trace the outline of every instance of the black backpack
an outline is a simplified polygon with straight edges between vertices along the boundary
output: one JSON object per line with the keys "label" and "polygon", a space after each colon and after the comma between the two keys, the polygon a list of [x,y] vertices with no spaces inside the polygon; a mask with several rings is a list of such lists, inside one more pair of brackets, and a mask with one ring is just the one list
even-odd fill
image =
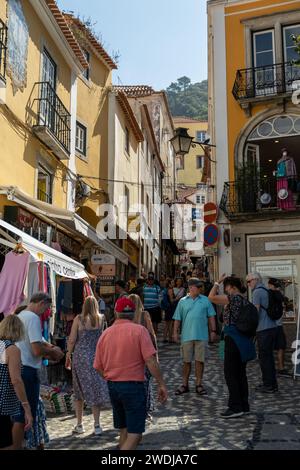
{"label": "black backpack", "polygon": [[270,319],[274,321],[279,320],[283,315],[283,302],[284,298],[280,291],[268,289],[264,287],[258,287],[268,292],[269,304],[267,309],[265,308],[261,305],[261,309],[262,307],[267,313]]}
{"label": "black backpack", "polygon": [[236,327],[238,331],[248,337],[255,337],[259,321],[259,317],[257,308],[250,302],[246,298],[240,297],[243,299],[243,303],[241,307],[239,316],[235,322]]}

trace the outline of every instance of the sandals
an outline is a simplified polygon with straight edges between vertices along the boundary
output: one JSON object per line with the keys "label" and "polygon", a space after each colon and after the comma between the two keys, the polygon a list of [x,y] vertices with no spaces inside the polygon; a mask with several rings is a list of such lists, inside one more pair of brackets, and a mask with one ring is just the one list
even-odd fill
{"label": "sandals", "polygon": [[178,396],[189,392],[189,387],[184,385],[182,385],[175,391],[175,395],[177,395]]}
{"label": "sandals", "polygon": [[196,392],[196,394],[203,396],[208,394],[206,389],[201,385],[197,385],[195,390]]}

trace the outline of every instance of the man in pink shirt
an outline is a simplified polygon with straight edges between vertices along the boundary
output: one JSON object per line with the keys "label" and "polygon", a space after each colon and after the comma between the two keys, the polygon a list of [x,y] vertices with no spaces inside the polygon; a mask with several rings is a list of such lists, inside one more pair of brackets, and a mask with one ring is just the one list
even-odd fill
{"label": "man in pink shirt", "polygon": [[156,357],[156,351],[153,345],[148,331],[143,326],[133,323],[135,308],[134,302],[125,297],[118,299],[115,306],[116,320],[112,326],[103,332],[97,346],[94,367],[107,381],[113,410],[114,425],[120,432],[119,450],[135,450],[145,430],[146,412],[146,394],[144,385],[145,377],[145,364],[157,381],[158,387],[158,400],[162,403],[167,400],[167,391]]}

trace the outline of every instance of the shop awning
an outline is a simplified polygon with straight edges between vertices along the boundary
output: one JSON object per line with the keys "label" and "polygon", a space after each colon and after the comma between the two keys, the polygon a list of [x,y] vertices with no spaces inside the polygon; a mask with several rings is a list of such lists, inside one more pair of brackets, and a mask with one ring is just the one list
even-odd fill
{"label": "shop awning", "polygon": [[[0,227],[1,227],[9,231],[17,243],[20,239],[22,241],[22,245],[32,256],[32,257],[38,261],[42,261],[48,264],[53,271],[57,274],[67,278],[80,279],[88,277],[83,265],[76,261],[57,251],[11,225],[0,219]],[[13,248],[12,237],[8,236],[8,241],[0,238],[0,244],[2,243]],[[2,230],[1,235],[6,238]]]}
{"label": "shop awning", "polygon": [[80,235],[92,242],[102,250],[113,256],[127,266],[129,257],[127,253],[101,234],[98,234],[96,230],[83,219],[75,213],[38,200],[28,195],[16,187],[6,187],[0,186],[0,194],[6,195],[8,200],[12,201],[42,217],[47,217],[50,222],[64,226],[69,230],[76,232],[76,236]]}

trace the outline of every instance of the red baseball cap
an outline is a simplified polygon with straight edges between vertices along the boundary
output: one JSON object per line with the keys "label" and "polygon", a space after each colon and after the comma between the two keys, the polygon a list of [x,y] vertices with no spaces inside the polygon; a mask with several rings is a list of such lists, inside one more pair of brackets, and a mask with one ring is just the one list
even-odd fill
{"label": "red baseball cap", "polygon": [[126,297],[120,297],[116,302],[115,307],[115,311],[119,313],[126,312],[135,312],[136,308],[135,304],[129,299]]}

